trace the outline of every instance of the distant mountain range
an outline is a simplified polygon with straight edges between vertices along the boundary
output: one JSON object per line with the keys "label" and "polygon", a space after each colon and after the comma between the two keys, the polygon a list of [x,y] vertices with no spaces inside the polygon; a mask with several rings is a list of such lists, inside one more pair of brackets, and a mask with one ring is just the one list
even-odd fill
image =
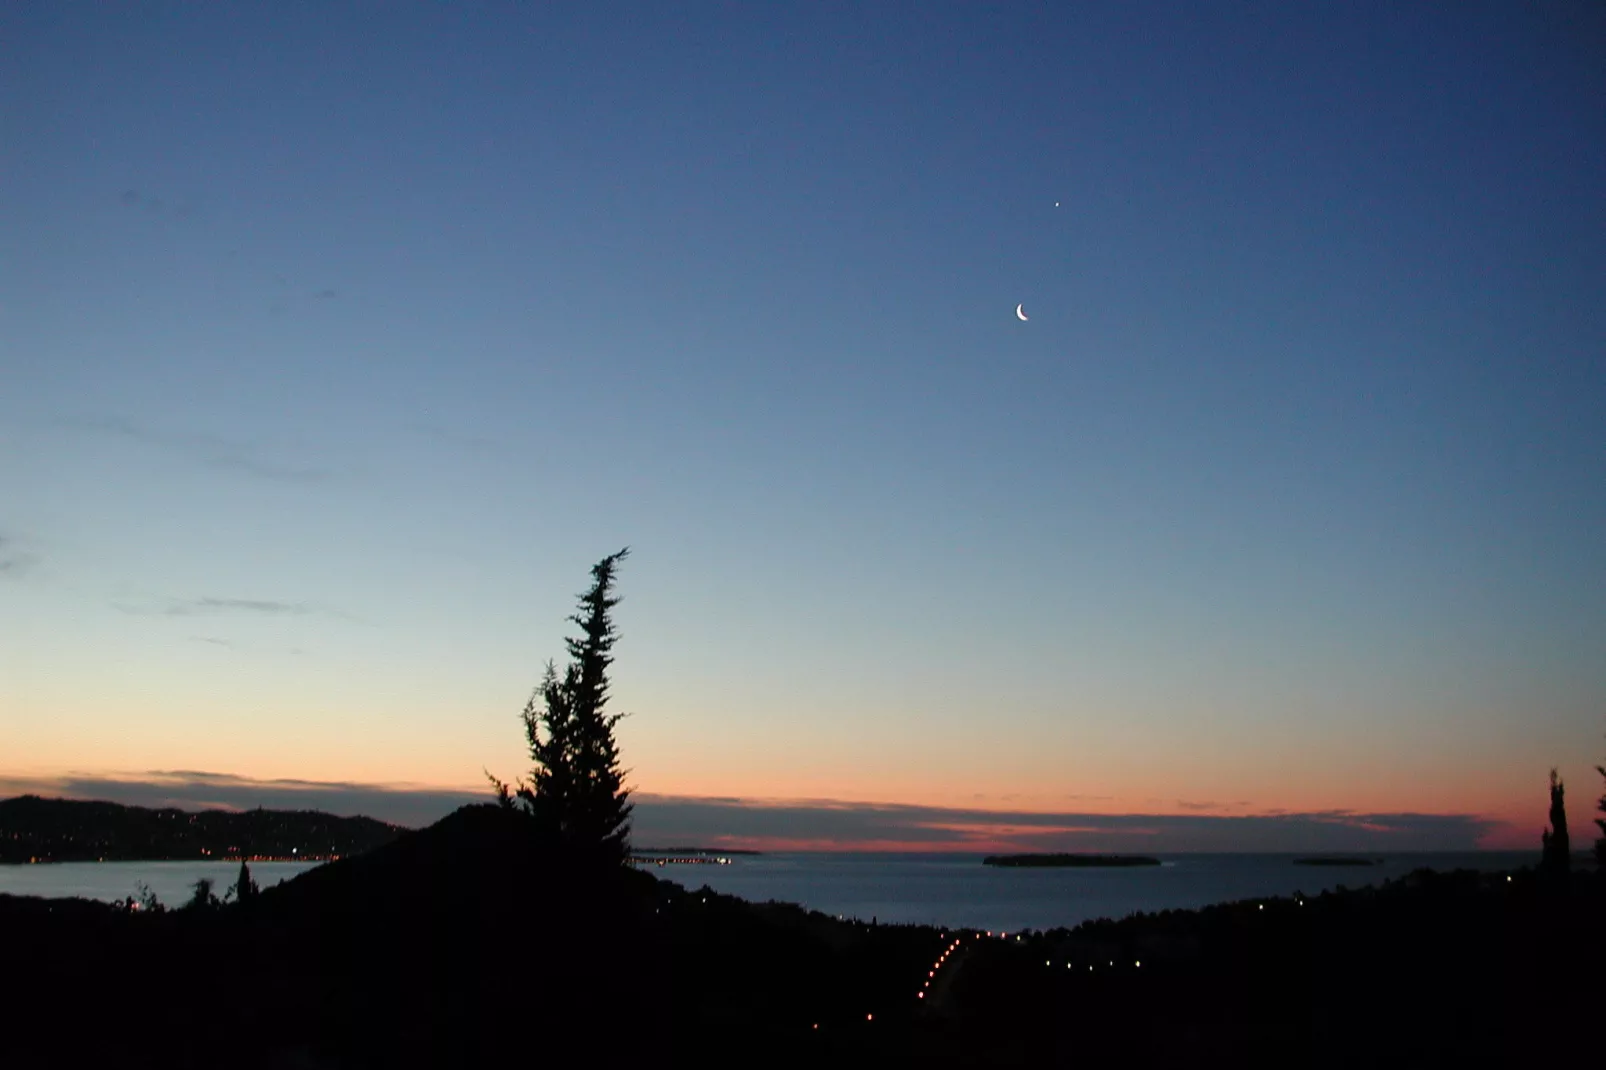
{"label": "distant mountain range", "polygon": [[215,810],[189,812],[174,808],[154,809],[107,802],[45,798],[27,795],[0,801],[0,863],[234,859],[241,858],[321,861],[365,852],[394,840],[407,829],[366,817],[340,817],[316,811],[255,810],[238,812]]}

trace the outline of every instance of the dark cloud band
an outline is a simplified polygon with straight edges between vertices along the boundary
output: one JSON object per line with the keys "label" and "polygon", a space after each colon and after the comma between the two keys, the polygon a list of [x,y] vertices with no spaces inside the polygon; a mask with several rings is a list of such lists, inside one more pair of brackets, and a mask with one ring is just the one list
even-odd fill
{"label": "dark cloud band", "polygon": [[[1052,813],[850,803],[827,800],[767,800],[673,796],[645,793],[636,795],[634,837],[638,843],[840,850],[886,847],[922,850],[1081,850],[1171,852],[1202,851],[1474,851],[1497,824],[1474,814],[1365,813],[1342,810],[1238,815]],[[123,777],[70,775],[54,778],[0,778],[0,794],[30,793],[104,799],[145,806],[300,809],[366,815],[410,826],[424,825],[467,803],[490,801],[488,792],[391,785],[285,779],[265,780],[200,771],[161,771]]]}

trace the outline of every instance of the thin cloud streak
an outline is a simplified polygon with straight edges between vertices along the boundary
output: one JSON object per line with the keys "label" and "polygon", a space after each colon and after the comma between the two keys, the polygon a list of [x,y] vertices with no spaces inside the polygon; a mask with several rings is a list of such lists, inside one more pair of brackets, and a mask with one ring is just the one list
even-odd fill
{"label": "thin cloud streak", "polygon": [[194,203],[189,201],[170,202],[137,189],[129,188],[120,192],[119,201],[124,207],[135,210],[141,210],[157,216],[175,219],[187,219],[196,215],[198,210]]}
{"label": "thin cloud streak", "polygon": [[19,577],[31,569],[38,561],[37,556],[23,550],[19,547],[16,539],[0,534],[0,577]]}
{"label": "thin cloud streak", "polygon": [[[633,839],[639,844],[690,844],[766,850],[1069,851],[1077,850],[1167,852],[1459,851],[1474,850],[1500,826],[1476,814],[1367,813],[1342,810],[1247,815],[1037,812],[855,803],[836,800],[773,800],[636,794]],[[58,777],[0,777],[0,794],[28,793],[102,799],[147,806],[313,809],[345,815],[362,814],[409,826],[427,825],[464,804],[490,802],[489,791],[391,784],[253,778],[205,771],[180,770],[125,774],[68,774]]]}
{"label": "thin cloud streak", "polygon": [[29,571],[36,562],[35,558],[30,555],[22,554],[12,554],[0,558],[0,575],[14,577],[19,577]]}
{"label": "thin cloud streak", "polygon": [[318,611],[306,603],[294,603],[272,600],[204,597],[176,603],[164,610],[165,615],[178,616],[225,612],[242,612],[272,615],[307,615]]}
{"label": "thin cloud streak", "polygon": [[321,616],[354,621],[358,619],[338,609],[307,602],[294,602],[279,600],[205,596],[197,599],[164,598],[142,604],[119,602],[111,603],[114,608],[133,615],[178,617],[209,616],[236,614],[285,617],[296,616]]}
{"label": "thin cloud streak", "polygon": [[439,442],[480,454],[498,456],[507,453],[508,448],[506,444],[490,437],[453,430],[437,424],[427,423],[412,423],[405,425],[404,430],[416,435],[424,436]]}
{"label": "thin cloud streak", "polygon": [[169,432],[148,428],[117,417],[102,417],[89,419],[60,421],[62,426],[117,436],[159,448],[211,467],[234,471],[269,480],[299,483],[322,482],[331,475],[326,469],[281,464],[262,458],[253,447],[247,444],[204,433]]}

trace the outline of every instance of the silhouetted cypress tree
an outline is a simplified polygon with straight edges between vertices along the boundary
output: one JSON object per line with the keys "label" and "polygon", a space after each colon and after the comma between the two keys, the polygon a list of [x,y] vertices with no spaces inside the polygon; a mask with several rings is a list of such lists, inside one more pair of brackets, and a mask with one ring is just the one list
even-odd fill
{"label": "silhouetted cypress tree", "polygon": [[[1598,869],[1606,874],[1606,819],[1597,819],[1595,822],[1601,832],[1601,836],[1596,840],[1594,847],[1594,853]],[[1598,799],[1597,810],[1606,816],[1606,792]],[[1596,766],[1597,772],[1606,780],[1606,765]]]}
{"label": "silhouetted cypress tree", "polygon": [[1547,872],[1559,874],[1567,874],[1570,864],[1570,845],[1564,805],[1564,785],[1558,775],[1557,770],[1553,768],[1550,774],[1550,816],[1551,828],[1542,834],[1542,850],[1541,869]]}
{"label": "silhouetted cypress tree", "polygon": [[591,571],[593,585],[580,598],[579,612],[568,619],[581,627],[582,636],[565,639],[571,661],[561,676],[549,661],[542,682],[521,712],[533,763],[529,783],[520,783],[515,793],[491,776],[503,806],[519,806],[575,845],[598,849],[610,860],[625,861],[629,850],[629,791],[624,787],[614,727],[624,715],[605,711],[609,696],[608,670],[617,636],[610,613],[620,600],[611,595],[618,566],[628,553],[627,548],[601,560]]}
{"label": "silhouetted cypress tree", "polygon": [[575,797],[577,779],[575,770],[576,730],[569,684],[572,668],[560,681],[553,663],[548,661],[542,682],[521,713],[533,763],[529,785],[521,784],[517,794],[529,811],[561,828],[566,824],[567,803]]}
{"label": "silhouetted cypress tree", "polygon": [[258,887],[251,875],[246,861],[242,859],[239,874],[233,889],[234,900],[238,903],[246,903],[251,901],[258,892]]}

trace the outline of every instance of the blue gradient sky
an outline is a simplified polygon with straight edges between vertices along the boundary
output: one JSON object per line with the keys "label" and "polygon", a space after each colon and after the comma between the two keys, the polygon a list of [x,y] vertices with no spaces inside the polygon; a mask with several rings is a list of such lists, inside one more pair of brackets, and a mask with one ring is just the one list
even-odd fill
{"label": "blue gradient sky", "polygon": [[26,777],[192,768],[249,777],[462,787],[523,764],[517,715],[594,560],[627,543],[617,684],[634,783],[659,795],[834,799],[926,806],[1129,813],[1352,809],[1513,820],[1517,843],[1536,838],[1553,763],[1588,807],[1606,719],[1606,21],[1597,5],[1455,5],[1399,12],[1394,5],[810,5],[574,6],[6,6],[0,30],[0,771]]}

